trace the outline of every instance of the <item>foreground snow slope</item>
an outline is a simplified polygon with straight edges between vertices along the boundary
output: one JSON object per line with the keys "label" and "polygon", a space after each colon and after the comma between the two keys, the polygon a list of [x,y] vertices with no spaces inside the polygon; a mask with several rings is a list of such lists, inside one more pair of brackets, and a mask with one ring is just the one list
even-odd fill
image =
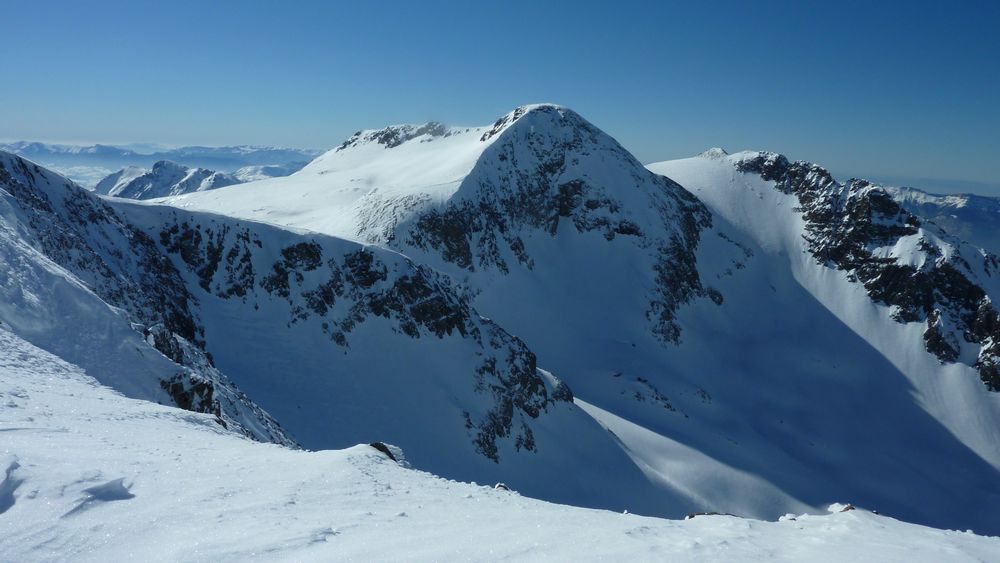
{"label": "foreground snow slope", "polygon": [[550,504],[486,486],[450,481],[401,466],[367,445],[336,451],[305,452],[249,441],[218,427],[211,417],[123,397],[97,383],[80,369],[30,344],[0,325],[0,559],[12,561],[102,561],[140,558],[147,561],[342,560],[535,560],[838,561],[862,559],[884,561],[984,561],[1000,559],[1000,539],[930,529],[859,510],[767,522],[724,516],[702,516],[682,522]]}

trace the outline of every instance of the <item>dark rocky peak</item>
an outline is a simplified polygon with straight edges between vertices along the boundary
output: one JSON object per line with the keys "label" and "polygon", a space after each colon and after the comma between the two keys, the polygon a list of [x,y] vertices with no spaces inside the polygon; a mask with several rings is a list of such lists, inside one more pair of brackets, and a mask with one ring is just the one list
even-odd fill
{"label": "dark rocky peak", "polygon": [[426,135],[432,137],[439,137],[447,135],[450,130],[444,125],[437,122],[430,122],[420,125],[405,124],[389,126],[381,129],[358,131],[338,147],[337,151],[352,147],[373,143],[383,145],[387,148],[394,148],[406,142]]}

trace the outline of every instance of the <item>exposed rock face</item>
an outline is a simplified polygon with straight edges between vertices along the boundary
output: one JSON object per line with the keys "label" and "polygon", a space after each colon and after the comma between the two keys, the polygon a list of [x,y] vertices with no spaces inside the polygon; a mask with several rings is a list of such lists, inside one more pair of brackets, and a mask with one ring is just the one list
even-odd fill
{"label": "exposed rock face", "polygon": [[[926,349],[944,362],[967,361],[976,367],[984,384],[992,391],[1000,391],[1000,315],[982,285],[1000,271],[1000,258],[966,244],[902,208],[887,191],[864,180],[852,180],[840,185],[824,168],[805,162],[790,162],[783,156],[772,153],[760,153],[737,163],[741,171],[759,174],[764,180],[776,182],[776,189],[796,196],[807,224],[805,237],[810,251],[819,263],[845,271],[851,280],[863,284],[873,301],[891,306],[893,318],[902,323],[925,322],[924,341]],[[904,254],[899,248],[913,248]]]}
{"label": "exposed rock face", "polygon": [[387,148],[394,148],[410,140],[426,135],[430,137],[440,137],[448,134],[448,128],[437,122],[431,122],[421,125],[396,125],[377,130],[358,131],[338,147],[337,151],[367,143],[375,143],[383,145]]}
{"label": "exposed rock face", "polygon": [[442,259],[466,271],[495,270],[506,275],[514,268],[534,269],[537,262],[526,239],[535,234],[570,237],[594,233],[608,242],[622,239],[647,252],[656,286],[647,311],[652,331],[666,342],[679,343],[681,329],[675,320],[676,308],[694,298],[710,295],[699,276],[694,252],[702,230],[711,225],[711,214],[694,196],[667,178],[650,173],[619,144],[572,111],[555,105],[520,107],[496,122],[481,138],[481,142],[492,141],[457,192],[446,204],[428,209],[410,221],[400,225],[391,244],[403,250],[412,249],[437,253]]}
{"label": "exposed rock face", "polygon": [[[45,255],[83,280],[100,296],[110,303],[128,310],[138,322],[149,325],[162,324],[169,330],[192,342],[198,342],[201,336],[189,304],[190,296],[172,263],[160,253],[152,239],[128,223],[108,205],[58,176],[18,157],[0,160],[0,184],[16,199],[24,213],[34,242]],[[38,180],[62,185],[58,199],[50,198],[46,192],[36,187]],[[122,242],[127,243],[128,249],[121,248]]]}
{"label": "exposed rock face", "polygon": [[0,186],[14,198],[29,232],[23,234],[30,244],[54,262],[69,271],[105,301],[126,311],[150,345],[178,364],[177,375],[160,385],[179,407],[216,415],[221,423],[256,439],[295,445],[277,423],[251,401],[214,367],[201,348],[203,332],[191,306],[195,301],[175,267],[148,235],[128,222],[109,205],[61,177],[19,157],[0,154]]}
{"label": "exposed rock face", "polygon": [[202,289],[221,299],[241,299],[256,311],[259,302],[275,297],[287,303],[288,326],[316,317],[332,345],[350,350],[352,335],[358,327],[375,317],[390,320],[398,333],[410,338],[465,339],[474,342],[480,362],[473,372],[475,391],[489,398],[489,407],[479,412],[466,409],[463,422],[469,430],[476,450],[494,461],[499,461],[498,441],[509,437],[518,449],[535,450],[531,427],[524,421],[537,418],[556,402],[572,402],[572,394],[563,383],[550,388],[539,375],[534,354],[523,343],[473,311],[467,299],[453,289],[446,279],[427,267],[420,267],[400,257],[388,264],[382,254],[351,244],[346,253],[331,246],[329,241],[306,240],[280,248],[277,259],[263,261],[264,248],[259,235],[247,226],[231,226],[223,222],[203,219],[197,226],[180,218],[162,228],[158,236],[162,247],[194,275]]}

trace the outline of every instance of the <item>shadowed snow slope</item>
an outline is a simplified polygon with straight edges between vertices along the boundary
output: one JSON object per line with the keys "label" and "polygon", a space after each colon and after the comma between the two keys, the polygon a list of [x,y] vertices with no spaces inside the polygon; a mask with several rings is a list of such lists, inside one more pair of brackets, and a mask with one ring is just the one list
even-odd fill
{"label": "shadowed snow slope", "polygon": [[335,451],[307,452],[247,441],[217,426],[211,417],[125,398],[102,386],[80,369],[31,345],[0,326],[0,427],[3,437],[0,464],[0,512],[0,554],[10,561],[120,561],[137,557],[150,561],[340,560],[423,561],[535,559],[612,560],[762,561],[839,561],[861,559],[884,561],[983,561],[1000,559],[1000,540],[965,533],[939,531],[856,510],[766,523],[725,516],[700,516],[683,522],[549,504],[488,486],[454,482],[400,466],[369,445]]}
{"label": "shadowed snow slope", "polygon": [[[997,295],[995,257],[948,236],[937,227],[903,211],[879,188],[859,180],[837,185],[822,168],[806,163],[790,163],[774,153],[741,153],[733,156],[713,155],[649,165],[650,169],[684,184],[713,211],[717,232],[747,247],[746,263],[724,274],[740,286],[720,289],[726,298],[721,320],[709,314],[682,316],[682,326],[716,338],[703,344],[702,374],[725,369],[731,382],[748,376],[740,410],[752,414],[757,434],[790,455],[789,464],[806,466],[805,476],[838,466],[834,479],[854,481],[850,488],[861,491],[868,504],[942,526],[967,525],[996,533],[997,527],[990,505],[997,501],[1000,460],[1000,394],[995,392],[992,325],[974,319],[997,318],[988,295]],[[764,477],[788,466],[767,455],[762,461],[734,463]],[[789,493],[800,488],[787,480],[771,478]],[[913,490],[922,490],[920,506],[907,499]],[[699,253],[700,265],[712,259]]]}

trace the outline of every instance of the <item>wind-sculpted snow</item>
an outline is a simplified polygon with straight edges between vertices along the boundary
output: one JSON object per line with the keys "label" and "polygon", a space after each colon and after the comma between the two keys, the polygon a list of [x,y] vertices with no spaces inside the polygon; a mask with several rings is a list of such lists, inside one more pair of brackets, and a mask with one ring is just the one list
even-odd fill
{"label": "wind-sculpted snow", "polygon": [[901,323],[922,322],[927,325],[923,335],[926,348],[943,362],[965,361],[976,367],[984,384],[992,391],[1000,391],[1000,316],[986,290],[997,286],[993,278],[1000,273],[1000,258],[949,236],[934,224],[926,223],[901,207],[885,189],[863,180],[852,180],[839,185],[824,168],[804,162],[791,163],[783,156],[771,153],[761,153],[736,162],[738,170],[760,174],[764,180],[775,182],[776,188],[797,197],[806,223],[806,238],[809,248],[819,263],[846,271],[850,279],[862,283],[873,300],[892,307],[892,317]]}

